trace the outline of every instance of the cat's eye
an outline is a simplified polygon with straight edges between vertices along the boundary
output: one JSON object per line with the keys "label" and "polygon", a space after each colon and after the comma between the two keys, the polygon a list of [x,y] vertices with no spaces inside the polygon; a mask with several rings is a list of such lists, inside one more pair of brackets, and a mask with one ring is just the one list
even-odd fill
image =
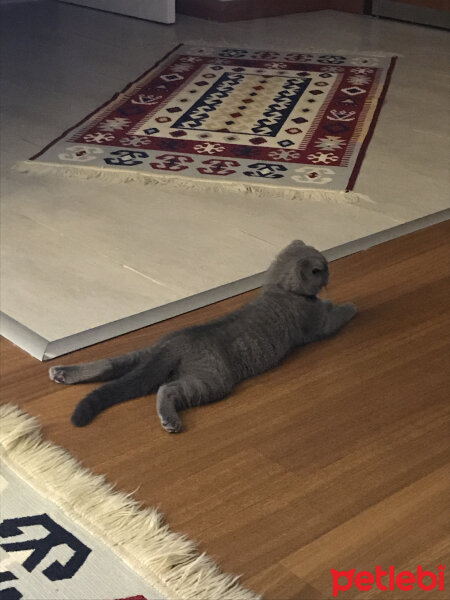
{"label": "cat's eye", "polygon": [[321,270],[323,269],[317,268],[313,268],[312,270],[312,274],[317,274],[323,271]]}

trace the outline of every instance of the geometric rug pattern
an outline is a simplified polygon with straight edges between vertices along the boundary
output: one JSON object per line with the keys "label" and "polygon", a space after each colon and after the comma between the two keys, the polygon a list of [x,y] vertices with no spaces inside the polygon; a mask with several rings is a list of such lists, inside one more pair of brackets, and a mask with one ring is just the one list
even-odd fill
{"label": "geometric rug pattern", "polygon": [[167,597],[151,586],[117,557],[112,550],[94,536],[78,525],[49,500],[40,495],[10,468],[2,463],[0,478],[0,497],[2,505],[0,524],[0,599],[5,600],[83,600],[87,599],[110,600],[132,596],[136,596],[135,600],[163,600]]}
{"label": "geometric rug pattern", "polygon": [[215,48],[181,45],[111,100],[30,160],[60,167],[129,174],[133,173],[158,178],[169,176],[188,179],[194,182],[208,181],[244,184],[249,187],[266,185],[287,189],[348,190],[352,189],[386,92],[395,59],[376,56],[341,55],[230,48]]}

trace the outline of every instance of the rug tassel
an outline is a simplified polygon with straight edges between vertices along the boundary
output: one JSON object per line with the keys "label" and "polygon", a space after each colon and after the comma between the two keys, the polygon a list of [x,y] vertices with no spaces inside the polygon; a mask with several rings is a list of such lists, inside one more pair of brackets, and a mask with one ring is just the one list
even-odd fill
{"label": "rug tassel", "polygon": [[139,183],[145,185],[157,185],[169,189],[199,192],[199,193],[224,194],[231,192],[263,198],[295,200],[296,201],[322,201],[342,204],[363,205],[369,208],[376,203],[370,197],[353,191],[320,190],[312,188],[291,188],[283,189],[264,184],[254,185],[241,182],[223,182],[217,183],[211,180],[201,180],[133,171],[113,171],[96,167],[68,165],[62,165],[55,163],[42,163],[31,161],[23,161],[15,165],[14,170],[23,174],[54,175],[61,175],[65,177],[89,180],[94,179],[107,183]]}
{"label": "rug tassel", "polygon": [[[284,47],[280,46],[281,40],[277,41],[277,53],[290,52],[297,54],[315,54],[338,55],[361,57],[391,58],[395,56],[401,58],[403,55],[397,53],[380,50],[361,50],[356,47],[352,48],[332,48],[313,46],[309,46],[301,48]],[[213,45],[210,41],[200,40],[188,40],[182,44],[189,47],[196,46],[203,48],[208,48],[217,49],[217,47],[230,48],[236,48],[254,51],[258,50],[253,44],[249,44],[240,39],[236,44],[228,39],[221,39],[215,39]]]}
{"label": "rug tassel", "polygon": [[217,565],[207,556],[198,553],[194,544],[184,536],[171,532],[156,509],[144,508],[129,495],[117,491],[101,476],[92,474],[64,450],[42,438],[37,420],[9,403],[0,407],[0,456],[8,465],[44,495],[48,497],[70,517],[110,547],[135,571],[170,600],[257,600],[262,597],[244,588],[237,582],[236,577],[221,573]]}

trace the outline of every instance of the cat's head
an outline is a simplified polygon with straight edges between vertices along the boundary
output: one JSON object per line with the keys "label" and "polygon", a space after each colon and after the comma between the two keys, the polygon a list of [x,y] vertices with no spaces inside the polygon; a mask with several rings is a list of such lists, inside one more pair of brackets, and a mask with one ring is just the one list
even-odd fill
{"label": "cat's head", "polygon": [[306,245],[302,240],[295,240],[280,252],[269,268],[266,274],[265,287],[276,286],[286,291],[299,295],[314,296],[328,283],[329,274],[327,261],[321,253],[311,246]]}

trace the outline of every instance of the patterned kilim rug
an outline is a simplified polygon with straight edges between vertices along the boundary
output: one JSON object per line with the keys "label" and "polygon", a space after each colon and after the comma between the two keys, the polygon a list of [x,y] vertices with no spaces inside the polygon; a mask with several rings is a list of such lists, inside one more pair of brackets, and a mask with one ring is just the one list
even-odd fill
{"label": "patterned kilim rug", "polygon": [[375,56],[320,54],[190,46],[181,45],[110,101],[25,163],[24,170],[51,170],[59,166],[67,175],[98,176],[128,180],[144,179],[157,183],[172,183],[195,188],[204,183],[218,187],[226,185],[245,191],[277,190],[294,196],[298,190],[347,191],[352,189],[386,92],[395,59]]}
{"label": "patterned kilim rug", "polygon": [[184,537],[170,532],[158,512],[152,509],[143,509],[127,495],[117,492],[100,477],[88,472],[62,449],[42,440],[37,421],[9,404],[0,407],[0,499],[1,505],[0,528],[0,596],[2,600],[113,600],[117,599],[138,600],[257,600],[258,596],[242,588],[233,577],[222,574],[211,560],[197,553],[193,544]]}

